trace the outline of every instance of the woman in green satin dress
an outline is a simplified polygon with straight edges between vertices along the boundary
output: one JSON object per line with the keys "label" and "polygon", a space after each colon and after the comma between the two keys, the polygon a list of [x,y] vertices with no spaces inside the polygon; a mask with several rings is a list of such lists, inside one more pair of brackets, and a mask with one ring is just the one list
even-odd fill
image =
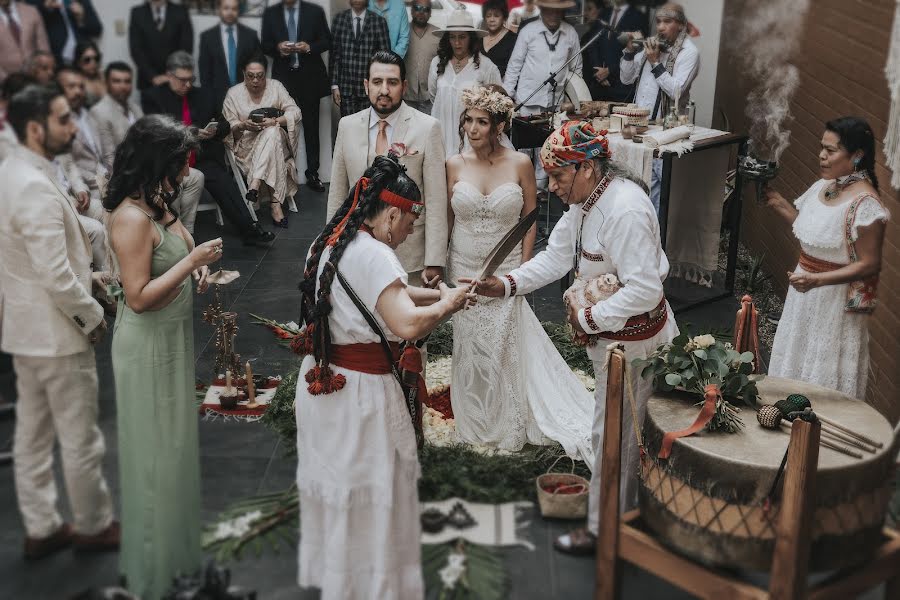
{"label": "woman in green satin dress", "polygon": [[147,116],[132,125],[117,151],[103,207],[112,212],[108,219],[109,239],[118,267],[121,288],[112,344],[112,357],[116,391],[122,526],[120,569],[128,589],[144,600],[159,600],[179,573],[189,573],[201,566],[199,451],[194,369],[191,275],[198,281],[198,292],[205,291],[209,264],[221,258],[222,240],[217,239],[197,245],[169,205],[188,171],[188,156],[197,143],[189,129],[167,117]]}

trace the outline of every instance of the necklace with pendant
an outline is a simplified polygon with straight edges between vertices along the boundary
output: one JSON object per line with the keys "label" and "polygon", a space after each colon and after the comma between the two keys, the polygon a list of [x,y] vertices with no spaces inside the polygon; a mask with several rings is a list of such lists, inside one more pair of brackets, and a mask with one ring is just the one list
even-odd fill
{"label": "necklace with pendant", "polygon": [[864,171],[859,170],[845,176],[839,177],[831,183],[825,191],[824,194],[825,199],[830,201],[838,197],[842,191],[854,183],[861,181],[868,180],[868,174]]}
{"label": "necklace with pendant", "polygon": [[453,64],[453,69],[457,74],[464,68],[468,61],[468,57],[461,59],[456,59],[455,56],[452,60]]}

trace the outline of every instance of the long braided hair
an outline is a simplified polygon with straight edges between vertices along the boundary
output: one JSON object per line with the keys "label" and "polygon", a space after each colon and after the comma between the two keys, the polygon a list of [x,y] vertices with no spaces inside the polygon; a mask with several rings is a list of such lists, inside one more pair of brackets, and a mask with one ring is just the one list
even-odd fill
{"label": "long braided hair", "polygon": [[[399,161],[395,154],[390,153],[386,156],[378,156],[350,192],[341,207],[313,243],[299,287],[301,294],[301,316],[306,328],[293,345],[295,351],[301,354],[312,354],[316,360],[316,366],[305,375],[311,394],[326,394],[341,389],[345,382],[343,375],[333,375],[329,366],[331,355],[331,339],[329,316],[332,310],[331,299],[332,286],[339,263],[349,243],[353,240],[364,221],[375,217],[390,206],[378,197],[385,189],[417,202],[422,198],[416,183],[406,175],[406,169]],[[317,278],[319,266],[324,252],[329,246],[332,250],[321,273]]]}

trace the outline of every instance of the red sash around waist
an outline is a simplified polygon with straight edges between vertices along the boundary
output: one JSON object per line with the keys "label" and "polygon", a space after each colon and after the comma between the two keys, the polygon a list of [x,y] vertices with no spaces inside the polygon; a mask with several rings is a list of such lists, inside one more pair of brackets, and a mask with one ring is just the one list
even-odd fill
{"label": "red sash around waist", "polygon": [[[335,345],[331,346],[330,363],[341,368],[368,374],[390,374],[393,366],[388,362],[387,357],[380,343],[355,343],[357,344]],[[400,353],[400,343],[389,342],[395,361],[399,359]]]}
{"label": "red sash around waist", "polygon": [[607,339],[619,341],[640,341],[649,339],[657,335],[667,322],[666,298],[664,296],[657,307],[646,313],[630,317],[623,328],[616,332],[600,332],[597,336]]}
{"label": "red sash around waist", "polygon": [[[413,345],[407,345],[401,354],[399,343],[389,342],[394,362],[401,371],[404,389],[404,396],[408,394],[411,388],[416,388],[415,406],[410,408],[414,427],[417,432],[417,440],[421,438],[423,409],[422,404],[427,398],[427,388],[423,375],[422,353]],[[392,373],[392,367],[380,343],[358,343],[332,346],[330,356],[330,364],[349,370],[369,374],[383,375]],[[407,403],[411,402],[407,396]]]}
{"label": "red sash around waist", "polygon": [[803,252],[801,252],[799,259],[799,265],[806,273],[823,273],[837,270],[845,266],[845,264],[835,263],[831,262],[811,256]]}

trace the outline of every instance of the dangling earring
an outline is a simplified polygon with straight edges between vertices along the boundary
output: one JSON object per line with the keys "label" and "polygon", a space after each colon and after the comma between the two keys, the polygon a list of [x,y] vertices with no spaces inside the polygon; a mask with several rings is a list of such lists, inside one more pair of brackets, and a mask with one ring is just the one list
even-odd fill
{"label": "dangling earring", "polygon": [[859,169],[859,165],[861,161],[861,157],[856,156],[853,160],[854,169],[857,170]]}
{"label": "dangling earring", "polygon": [[392,232],[390,226],[388,227],[387,236],[387,243],[390,244],[391,244],[393,240],[392,236]]}

